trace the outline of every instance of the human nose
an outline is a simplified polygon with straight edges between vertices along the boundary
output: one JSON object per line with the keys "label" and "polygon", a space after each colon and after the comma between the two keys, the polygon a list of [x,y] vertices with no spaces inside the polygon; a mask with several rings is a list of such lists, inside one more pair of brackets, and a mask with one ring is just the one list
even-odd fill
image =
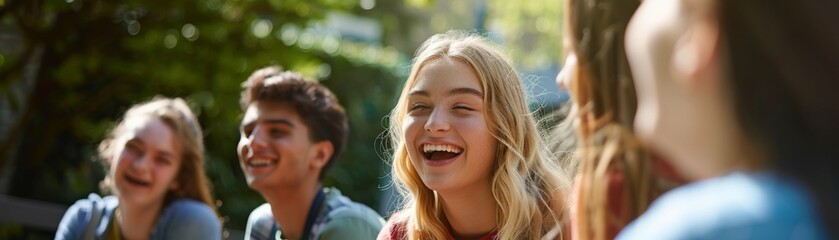
{"label": "human nose", "polygon": [[563,89],[567,91],[571,89],[571,81],[575,74],[577,66],[577,59],[575,53],[569,53],[565,60],[563,65],[556,77],[556,83],[560,89]]}
{"label": "human nose", "polygon": [[140,170],[145,170],[149,168],[150,166],[151,160],[147,153],[143,153],[136,157],[132,163],[133,168]]}
{"label": "human nose", "polygon": [[567,70],[563,65],[563,68],[561,68],[555,79],[555,81],[557,85],[560,89],[567,90],[569,90],[566,82],[567,76],[566,77]]}
{"label": "human nose", "polygon": [[255,152],[261,149],[265,148],[265,137],[262,130],[260,126],[255,126],[251,133],[242,140],[245,141],[244,146],[250,150],[249,155],[251,155]]}
{"label": "human nose", "polygon": [[425,130],[431,133],[444,132],[449,130],[450,126],[447,115],[443,109],[439,108],[435,108],[430,115],[426,122],[425,127],[424,125]]}

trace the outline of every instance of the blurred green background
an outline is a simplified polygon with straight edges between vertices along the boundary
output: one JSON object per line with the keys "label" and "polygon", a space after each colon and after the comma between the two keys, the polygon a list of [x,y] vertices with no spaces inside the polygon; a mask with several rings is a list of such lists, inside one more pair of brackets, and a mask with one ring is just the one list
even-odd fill
{"label": "blurred green background", "polygon": [[552,84],[561,53],[561,1],[437,0],[380,1],[374,0],[190,0],[168,1],[128,0],[0,0],[0,200],[33,206],[38,216],[19,216],[10,212],[17,205],[7,204],[0,213],[0,239],[52,239],[61,211],[75,201],[99,190],[104,171],[95,158],[97,144],[121,114],[133,104],[159,95],[187,98],[204,127],[208,161],[206,167],[225,227],[233,237],[242,232],[249,212],[265,201],[245,184],[235,153],[241,111],[238,104],[241,83],[251,72],[264,66],[276,64],[318,80],[334,91],[348,112],[351,126],[349,146],[336,166],[330,170],[324,185],[338,187],[346,195],[386,214],[393,201],[389,197],[388,163],[384,156],[388,146],[381,138],[386,126],[384,118],[393,106],[410,66],[411,57],[419,44],[432,35],[452,29],[463,29],[483,32],[506,48],[524,74],[534,110],[554,108],[567,97]]}

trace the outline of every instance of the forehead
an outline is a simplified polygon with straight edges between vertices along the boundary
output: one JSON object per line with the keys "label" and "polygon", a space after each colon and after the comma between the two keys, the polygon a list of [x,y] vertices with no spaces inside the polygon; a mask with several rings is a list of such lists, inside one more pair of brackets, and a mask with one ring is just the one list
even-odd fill
{"label": "forehead", "polygon": [[283,102],[279,102],[257,101],[248,106],[244,115],[242,122],[243,125],[255,122],[270,120],[285,120],[297,125],[304,126],[300,116],[293,105],[291,103]]}
{"label": "forehead", "polygon": [[162,150],[174,153],[174,150],[177,148],[175,139],[171,128],[163,122],[160,118],[151,116],[145,116],[141,117],[135,117],[126,120],[125,136],[126,140],[131,139],[136,139],[141,141],[148,147],[153,147],[159,150]]}
{"label": "forehead", "polygon": [[443,91],[456,88],[470,88],[481,91],[484,89],[478,77],[469,65],[460,60],[448,58],[441,58],[428,61],[418,72],[416,80],[410,92],[419,91],[426,91],[430,92]]}

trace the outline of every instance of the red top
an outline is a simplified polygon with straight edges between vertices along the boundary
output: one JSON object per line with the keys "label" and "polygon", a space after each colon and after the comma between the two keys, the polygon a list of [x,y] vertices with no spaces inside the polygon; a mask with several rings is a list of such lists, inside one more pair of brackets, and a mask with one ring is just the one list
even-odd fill
{"label": "red top", "polygon": [[618,221],[607,221],[607,239],[615,239],[621,229],[632,220],[628,214],[627,207],[624,201],[622,201],[625,197],[624,177],[622,173],[611,168],[607,173],[608,182],[607,199],[608,208],[612,217],[616,217]]}
{"label": "red top", "polygon": [[681,185],[690,182],[676,170],[669,161],[662,156],[655,153],[651,153],[650,159],[652,164],[653,173],[656,177],[677,185]]}
{"label": "red top", "polygon": [[[610,166],[605,176],[608,180],[607,187],[607,200],[608,210],[606,236],[607,239],[614,239],[623,228],[633,220],[629,214],[628,209],[624,200],[626,197],[625,177],[619,169]],[[658,181],[664,181],[667,185],[676,186],[683,184],[687,182],[673,167],[673,166],[659,155],[652,153],[650,158],[653,177]],[[581,185],[574,183],[574,194],[579,194]]]}
{"label": "red top", "polygon": [[[392,215],[389,219],[387,223],[379,234],[376,240],[400,240],[407,239],[407,226],[408,218],[406,212],[397,212]],[[480,238],[479,240],[492,240],[497,238],[497,231],[494,230],[488,234]],[[448,239],[455,240],[455,238],[449,233]]]}

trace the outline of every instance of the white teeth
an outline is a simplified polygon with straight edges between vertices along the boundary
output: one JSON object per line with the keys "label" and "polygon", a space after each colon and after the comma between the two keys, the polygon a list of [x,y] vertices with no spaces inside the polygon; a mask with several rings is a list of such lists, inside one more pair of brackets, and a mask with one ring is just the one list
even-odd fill
{"label": "white teeth", "polygon": [[250,165],[253,166],[266,166],[271,164],[272,162],[271,160],[259,158],[257,159],[253,159],[247,163]]}
{"label": "white teeth", "polygon": [[461,152],[463,150],[459,147],[458,147],[450,145],[443,145],[425,144],[423,147],[423,152],[427,153],[429,152],[438,151],[442,151],[454,153],[456,154]]}

